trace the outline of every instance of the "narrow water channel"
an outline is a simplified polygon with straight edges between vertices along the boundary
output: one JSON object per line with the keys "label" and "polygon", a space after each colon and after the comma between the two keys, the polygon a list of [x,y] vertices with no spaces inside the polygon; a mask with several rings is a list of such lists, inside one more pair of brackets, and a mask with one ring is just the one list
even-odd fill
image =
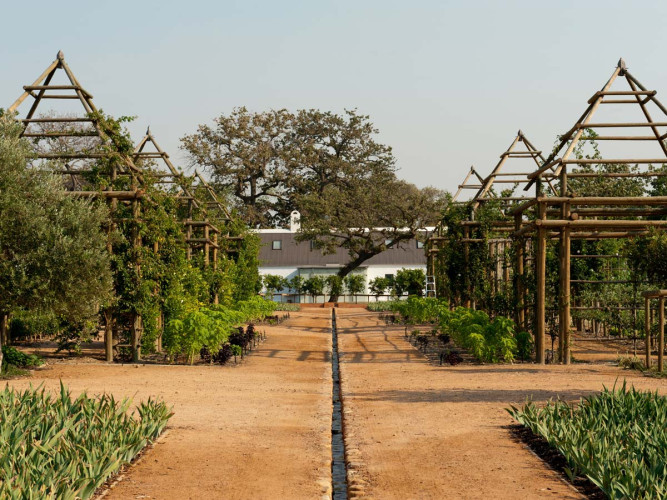
{"label": "narrow water channel", "polygon": [[345,446],[343,436],[342,405],[339,367],[338,344],[336,317],[335,309],[332,309],[332,363],[333,399],[332,430],[332,470],[333,492],[333,500],[347,500],[347,475],[345,457]]}

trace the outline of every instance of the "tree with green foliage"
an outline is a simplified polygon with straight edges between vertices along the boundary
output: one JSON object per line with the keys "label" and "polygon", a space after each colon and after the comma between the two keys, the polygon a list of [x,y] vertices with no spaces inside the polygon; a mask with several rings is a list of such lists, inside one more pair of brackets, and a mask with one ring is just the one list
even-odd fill
{"label": "tree with green foliage", "polygon": [[344,289],[344,285],[343,278],[337,275],[328,275],[325,280],[328,292],[331,296],[335,296],[337,297],[343,294]]}
{"label": "tree with green foliage", "polygon": [[[371,258],[390,248],[395,248],[414,240],[418,234],[437,220],[441,204],[441,193],[431,188],[421,189],[388,174],[380,177],[350,181],[345,189],[334,187],[327,188],[322,195],[314,195],[302,198],[302,226],[296,240],[310,240],[325,253],[335,253],[339,248],[347,251],[349,259],[339,270],[338,275],[343,278]],[[334,301],[338,298],[333,296],[329,300]]]}
{"label": "tree with green foliage", "polygon": [[326,283],[323,277],[316,275],[314,275],[305,280],[303,286],[304,291],[312,296],[314,302],[316,301],[316,297],[324,294],[325,287]]}
{"label": "tree with green foliage", "polygon": [[267,292],[267,295],[272,298],[274,294],[280,292],[288,286],[287,280],[283,277],[279,275],[266,274],[263,278],[264,286]]}
{"label": "tree with green foliage", "polygon": [[234,109],[230,115],[222,115],[215,119],[215,126],[199,125],[197,133],[182,137],[182,147],[187,153],[192,164],[200,167],[211,174],[215,187],[224,193],[229,193],[244,218],[251,227],[272,226],[275,222],[286,222],[293,207],[290,203],[290,179],[294,167],[293,128],[294,115],[285,110],[273,110],[256,114],[242,107]]}
{"label": "tree with green foliage", "polygon": [[301,275],[296,275],[288,281],[288,287],[295,293],[300,297],[301,293],[303,292],[304,286],[304,279]]}
{"label": "tree with green foliage", "polygon": [[384,294],[392,285],[391,281],[387,278],[383,277],[377,277],[369,281],[369,285],[371,293],[376,297],[376,301],[378,301],[380,296]]}
{"label": "tree with green foliage", "polygon": [[[62,188],[61,179],[49,173],[27,167],[31,149],[26,140],[20,138],[22,125],[10,116],[3,114],[0,118],[0,232],[0,317],[18,310],[35,310],[53,314],[64,323],[79,325],[95,316],[101,307],[109,304],[112,299],[111,271],[106,245],[107,239],[101,228],[108,215],[105,205],[68,195]],[[6,340],[6,321],[2,321],[3,329],[0,340]]]}
{"label": "tree with green foliage", "polygon": [[394,281],[394,291],[396,295],[400,297],[406,293],[411,296],[422,297],[425,284],[425,272],[421,269],[406,269],[404,268],[397,271]]}
{"label": "tree with green foliage", "polygon": [[348,293],[355,296],[355,303],[357,300],[357,295],[362,293],[365,288],[365,277],[361,274],[349,274],[344,278],[345,287]]}

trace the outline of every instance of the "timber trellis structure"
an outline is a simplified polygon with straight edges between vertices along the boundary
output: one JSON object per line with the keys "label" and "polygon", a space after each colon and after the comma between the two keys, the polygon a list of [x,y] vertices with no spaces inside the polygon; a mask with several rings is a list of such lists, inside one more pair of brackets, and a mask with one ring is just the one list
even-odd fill
{"label": "timber trellis structure", "polygon": [[[508,213],[518,203],[531,199],[530,195],[520,190],[530,182],[528,175],[543,163],[545,159],[541,151],[537,149],[520,129],[508,148],[501,154],[498,162],[487,176],[483,177],[472,167],[453,198],[451,206],[467,206],[468,218],[460,222],[463,230],[463,237],[455,241],[463,245],[465,267],[469,268],[470,246],[477,244],[486,244],[489,257],[493,262],[486,277],[491,284],[492,295],[502,293],[512,296],[514,287],[523,285],[515,281],[515,275],[512,271],[511,249],[513,244],[511,233],[515,230],[513,218]],[[429,239],[428,256],[428,266],[435,275],[438,264],[438,255],[443,247],[452,244],[451,237],[442,223],[437,226],[434,236]],[[487,223],[484,229],[476,217],[479,211],[491,202],[498,209],[499,217]],[[475,307],[473,284],[468,279],[463,304],[467,307]],[[525,304],[517,310],[517,323],[524,324],[527,311]],[[475,194],[468,201],[458,201],[459,196],[465,190],[473,190]],[[521,266],[526,266],[529,260],[529,252],[524,252],[521,256]],[[479,183],[469,183],[473,175],[478,179]],[[504,187],[499,193],[496,188]]]}
{"label": "timber trellis structure", "polygon": [[[34,168],[44,168],[44,162],[50,162],[49,171],[63,175],[65,190],[73,196],[105,199],[110,207],[111,214],[109,234],[115,229],[120,221],[116,215],[119,203],[131,206],[132,221],[138,222],[141,217],[141,202],[149,202],[144,188],[146,175],[157,176],[160,183],[177,185],[181,191],[174,196],[187,205],[187,215],[182,223],[186,226],[186,244],[187,258],[192,259],[194,249],[203,253],[203,265],[208,266],[212,260],[215,269],[219,260],[220,238],[237,241],[244,240],[242,236],[221,235],[222,231],[208,220],[208,212],[212,211],[220,222],[229,222],[231,217],[227,209],[217,198],[213,190],[198,173],[191,179],[186,178],[172,163],[167,153],[160,148],[150,130],[133,150],[128,148],[107,124],[105,119],[93,102],[93,96],[80,84],[60,51],[56,58],[32,84],[23,87],[24,93],[7,109],[10,114],[18,114],[19,107],[29,96],[34,99],[26,114],[21,120],[24,125],[22,136],[33,142],[35,150]],[[129,318],[130,344],[113,346],[113,338],[118,336],[122,318],[109,309],[105,313],[105,351],[107,361],[112,361],[114,347],[130,347],[136,361],[140,356],[141,336],[143,329],[141,316],[135,313]],[[49,100],[70,100],[81,104],[85,116],[45,114],[37,115],[40,105]],[[107,178],[107,186],[104,190],[82,189],[87,185],[86,176],[102,174]],[[167,167],[167,171],[150,172],[141,166],[160,158]],[[132,233],[132,246],[139,247],[143,244],[136,223]],[[94,170],[94,164],[102,160],[108,160],[109,171]],[[52,83],[59,69],[65,74],[66,84]],[[203,192],[210,201],[197,199],[196,192]],[[130,188],[119,190],[115,188],[119,181]],[[112,253],[111,239],[106,248]],[[150,144],[154,149],[153,153],[145,148]],[[236,249],[226,249],[225,253],[234,253]],[[193,184],[195,176],[199,181],[197,185]],[[159,251],[155,242],[153,250]],[[133,266],[140,267],[136,261]]]}
{"label": "timber trellis structure", "polygon": [[[502,267],[505,286],[513,282],[515,317],[519,328],[533,330],[537,363],[546,362],[545,340],[548,311],[546,254],[550,242],[557,242],[559,267],[556,327],[558,331],[558,361],[567,364],[571,362],[570,349],[572,344],[571,287],[573,283],[619,283],[615,280],[571,280],[571,263],[573,258],[611,259],[619,257],[611,255],[571,255],[571,241],[579,240],[627,239],[645,235],[652,229],[663,230],[667,225],[667,196],[614,196],[606,190],[592,195],[580,194],[577,185],[587,180],[608,183],[619,180],[640,179],[647,181],[667,176],[664,166],[667,162],[667,109],[656,97],[657,91],[645,88],[629,71],[621,59],[606,84],[588,100],[587,107],[571,129],[560,137],[557,146],[546,159],[527,143],[534,153],[523,153],[537,162],[537,169],[523,177],[524,191],[532,190],[534,194],[497,197],[490,187],[504,180],[501,169],[512,148],[522,136],[521,132],[489,176],[476,186],[468,182],[477,171],[471,170],[459,189],[455,198],[465,189],[479,189],[469,202],[470,218],[461,222],[465,237],[457,243],[463,243],[466,257],[470,243],[488,241],[490,256],[506,255],[511,241],[513,262]],[[485,238],[475,238],[471,230],[480,224],[474,218],[480,207],[493,200],[499,202],[501,217],[491,222]],[[446,230],[441,224],[428,244],[429,272],[437,274],[439,250],[449,243]],[[605,109],[627,111],[628,105],[639,111],[639,119],[606,121],[593,120],[602,105]],[[583,146],[599,141],[608,149],[616,148],[622,153],[609,156],[582,154]],[[650,332],[654,314],[648,314],[650,298],[657,297],[656,292],[646,292],[646,330]],[[657,143],[656,153],[645,154],[627,153],[645,144]],[[530,304],[526,277],[529,272],[534,280],[535,292],[534,302]],[[664,333],[659,333],[655,344],[661,360],[664,349]],[[664,325],[664,295],[657,310],[661,319],[658,325]],[[646,336],[647,367],[650,365],[651,335]],[[599,308],[598,303],[590,306],[575,306],[579,311]],[[614,83],[627,83],[625,90],[613,88]],[[469,289],[466,305],[474,307]],[[636,302],[629,309],[636,311],[643,308]],[[491,271],[496,282],[501,268]],[[647,134],[631,133],[646,128]],[[493,244],[500,244],[503,250],[493,249]],[[599,132],[616,129],[616,133]]]}
{"label": "timber trellis structure", "polygon": [[[536,186],[536,196],[512,210],[518,228],[513,234],[519,248],[529,236],[535,239],[536,316],[535,329],[536,359],[540,364],[545,362],[546,258],[548,241],[558,241],[559,277],[558,318],[559,360],[566,364],[570,363],[571,331],[571,243],[573,239],[595,240],[632,238],[646,234],[650,228],[664,229],[667,225],[667,220],[655,220],[654,217],[667,215],[667,196],[610,196],[604,191],[595,196],[581,196],[572,185],[581,179],[593,179],[608,183],[613,180],[633,178],[653,179],[667,175],[662,168],[654,169],[653,165],[667,164],[667,110],[656,97],[657,91],[645,88],[629,71],[621,58],[606,84],[588,100],[587,108],[570,130],[563,135],[554,151],[535,172],[531,174],[529,187]],[[575,153],[579,144],[601,140],[607,147],[614,145],[622,152],[632,149],[631,144],[657,143],[657,152],[648,156],[640,154],[611,157],[594,156],[576,157]],[[594,117],[602,104],[607,108],[630,105],[637,106],[643,121],[595,121]],[[545,191],[544,184],[557,180],[559,191],[556,197]],[[623,90],[613,90],[612,85],[624,81],[628,87]],[[617,134],[598,135],[598,131],[621,130]],[[649,133],[645,135],[627,132],[646,128]],[[594,165],[605,166],[604,170],[593,171]],[[661,119],[654,120],[652,113],[657,112]],[[596,255],[591,258],[605,258],[610,256]],[[630,171],[633,164],[637,171]]]}

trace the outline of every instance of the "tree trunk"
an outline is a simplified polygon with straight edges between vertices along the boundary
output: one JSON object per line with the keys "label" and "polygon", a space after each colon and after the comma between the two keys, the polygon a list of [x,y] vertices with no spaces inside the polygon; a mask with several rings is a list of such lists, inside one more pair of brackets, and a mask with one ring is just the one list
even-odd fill
{"label": "tree trunk", "polygon": [[[359,267],[362,263],[376,255],[382,252],[376,252],[374,253],[369,252],[360,254],[355,258],[351,261],[346,264],[341,268],[337,274],[343,279],[354,270]],[[328,302],[337,302],[338,298],[338,295],[331,295]]]}
{"label": "tree trunk", "polygon": [[8,314],[0,312],[0,370],[2,367],[3,357],[2,346],[7,336],[8,332]]}

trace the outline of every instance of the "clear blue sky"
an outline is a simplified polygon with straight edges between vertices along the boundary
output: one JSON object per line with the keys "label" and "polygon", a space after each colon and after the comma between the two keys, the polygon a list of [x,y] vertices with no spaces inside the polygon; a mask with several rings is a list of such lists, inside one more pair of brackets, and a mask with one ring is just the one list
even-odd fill
{"label": "clear blue sky", "polygon": [[138,140],[148,124],[163,146],[183,165],[185,157],[178,152],[179,138],[218,115],[242,105],[258,111],[272,108],[340,110],[352,107],[370,115],[380,131],[379,139],[394,148],[402,177],[421,186],[430,185],[453,191],[471,164],[488,173],[520,127],[539,148],[550,150],[557,134],[566,131],[584,110],[588,98],[605,83],[621,55],[637,78],[667,101],[667,1],[397,1],[389,0],[287,1],[78,1],[48,2],[39,0],[28,3],[2,2],[0,107],[11,105],[23,86],[32,82],[62,49],[73,71],[101,108],[113,115],[138,115],[131,129]]}

